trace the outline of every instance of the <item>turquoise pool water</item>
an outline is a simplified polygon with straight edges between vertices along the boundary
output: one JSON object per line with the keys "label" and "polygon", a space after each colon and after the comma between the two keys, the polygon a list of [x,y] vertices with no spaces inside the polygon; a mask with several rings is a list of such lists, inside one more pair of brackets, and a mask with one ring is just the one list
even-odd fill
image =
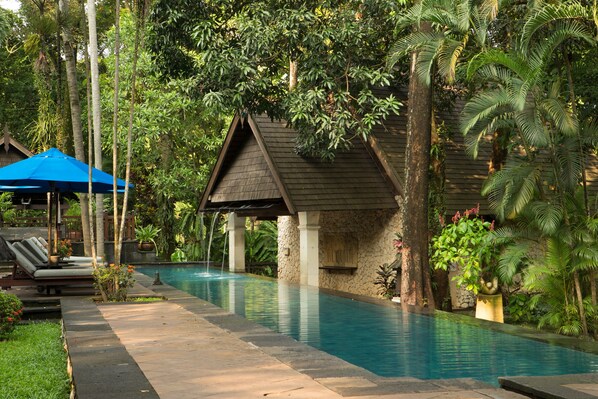
{"label": "turquoise pool water", "polygon": [[212,270],[207,274],[205,268],[159,268],[141,267],[137,270],[152,277],[158,269],[161,280],[175,287],[278,332],[289,336],[382,376],[395,377],[410,376],[422,379],[444,379],[468,377],[496,385],[498,376],[533,375],[550,375],[598,372],[598,356],[536,341],[439,318],[402,312],[394,308],[367,303],[322,293],[315,288],[299,286]]}

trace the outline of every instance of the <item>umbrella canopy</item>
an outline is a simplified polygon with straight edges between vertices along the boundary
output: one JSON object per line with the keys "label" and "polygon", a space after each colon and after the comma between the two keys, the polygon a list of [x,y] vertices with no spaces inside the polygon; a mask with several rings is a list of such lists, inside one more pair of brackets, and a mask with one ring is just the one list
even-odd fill
{"label": "umbrella canopy", "polygon": [[[74,158],[63,153],[55,148],[4,167],[0,169],[0,191],[37,192],[88,192],[89,172],[88,165]],[[113,176],[98,169],[92,167],[92,193],[108,193],[113,192]],[[117,191],[125,190],[125,181],[117,178]]]}

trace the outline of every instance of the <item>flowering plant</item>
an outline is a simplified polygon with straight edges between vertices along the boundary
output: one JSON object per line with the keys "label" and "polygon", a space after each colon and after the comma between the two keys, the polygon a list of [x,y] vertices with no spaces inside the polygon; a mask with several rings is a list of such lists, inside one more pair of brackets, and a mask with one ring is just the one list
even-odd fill
{"label": "flowering plant", "polygon": [[23,311],[23,305],[16,295],[7,293],[1,290],[0,291],[0,340],[8,339],[9,334],[13,331],[15,326],[21,319]]}
{"label": "flowering plant", "polygon": [[62,258],[67,258],[71,256],[73,251],[71,241],[68,239],[63,239],[57,243],[57,255],[58,255]]}
{"label": "flowering plant", "polygon": [[491,239],[491,233],[494,229],[494,221],[490,222],[484,220],[479,214],[479,204],[476,208],[468,209],[462,215],[459,211],[454,215],[450,224],[445,223],[444,218],[440,220],[442,228],[440,234],[432,238],[431,261],[436,269],[448,270],[452,265],[460,266],[460,273],[453,279],[460,285],[476,294],[481,291],[485,293],[493,293],[497,290],[498,282],[495,277],[489,284],[484,279],[488,274],[492,274],[496,252]]}
{"label": "flowering plant", "polygon": [[100,267],[94,271],[95,285],[102,294],[104,300],[111,301],[126,301],[127,297],[128,289],[133,286],[135,282],[134,275],[134,265],[121,264],[119,265],[111,264],[107,267]]}

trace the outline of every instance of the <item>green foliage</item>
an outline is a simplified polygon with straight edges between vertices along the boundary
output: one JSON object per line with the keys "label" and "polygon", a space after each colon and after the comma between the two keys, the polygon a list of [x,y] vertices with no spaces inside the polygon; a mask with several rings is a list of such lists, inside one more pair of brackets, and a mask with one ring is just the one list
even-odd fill
{"label": "green foliage", "polygon": [[[151,45],[159,66],[169,76],[193,78],[193,90],[207,105],[223,110],[240,110],[244,113],[267,113],[272,117],[284,117],[299,133],[297,150],[304,155],[332,158],[336,149],[346,147],[355,135],[365,136],[374,126],[382,124],[385,117],[398,111],[399,102],[389,93],[380,98],[373,95],[372,87],[389,86],[398,76],[387,71],[383,63],[393,32],[397,1],[382,0],[362,2],[349,0],[337,3],[264,1],[240,2],[232,0],[203,2],[201,6],[190,0],[161,0],[153,7]],[[297,64],[297,86],[289,91],[289,66],[292,61]]]}
{"label": "green foliage", "polygon": [[523,24],[522,33],[509,51],[493,48],[483,52],[469,61],[468,78],[477,78],[482,87],[464,107],[462,125],[463,132],[470,135],[471,151],[476,156],[478,142],[498,129],[508,131],[506,146],[509,152],[506,163],[501,170],[490,176],[483,190],[498,218],[503,221],[511,221],[510,226],[495,233],[493,238],[503,246],[498,269],[503,282],[511,282],[516,274],[523,273],[524,288],[535,294],[534,299],[545,312],[540,321],[540,326],[551,326],[562,333],[577,335],[595,329],[590,322],[596,304],[588,307],[584,298],[595,285],[589,282],[598,267],[595,201],[590,199],[587,189],[583,184],[588,156],[596,149],[596,120],[586,116],[587,106],[596,107],[592,103],[577,108],[593,96],[575,96],[574,55],[590,53],[596,44],[590,9],[577,2],[559,2],[534,8]]}
{"label": "green foliage", "polygon": [[220,213],[206,214],[197,212],[196,207],[188,203],[178,201],[175,205],[176,236],[178,245],[184,253],[189,261],[203,261],[208,260],[208,252],[211,261],[222,261],[226,252],[225,239],[225,230],[226,220]]}
{"label": "green foliage", "polygon": [[128,289],[133,286],[135,282],[134,275],[134,266],[125,264],[116,265],[112,264],[106,267],[98,267],[94,272],[94,286],[102,292],[106,294],[106,299],[109,301],[115,301],[119,302],[127,300]]}
{"label": "green foliage", "polygon": [[16,325],[21,319],[23,309],[23,305],[16,295],[7,293],[7,292],[0,290],[0,341],[7,339],[13,331]]}
{"label": "green foliage", "polygon": [[171,261],[174,262],[185,262],[187,261],[187,257],[184,251],[180,248],[176,248],[174,252],[171,255]]}
{"label": "green foliage", "polygon": [[38,96],[34,87],[34,75],[30,60],[24,50],[23,43],[26,27],[25,23],[15,14],[7,10],[0,9],[0,68],[1,72],[0,77],[0,128],[7,124],[10,131],[16,139],[27,145],[28,139],[26,134],[27,126],[37,119],[37,108]]}
{"label": "green foliage", "polygon": [[439,235],[433,237],[431,243],[432,250],[431,259],[434,268],[448,271],[454,264],[460,268],[460,274],[454,277],[457,283],[476,294],[480,291],[482,283],[480,279],[493,275],[496,250],[492,242],[490,233],[493,229],[493,223],[486,221],[478,215],[479,207],[464,211],[463,216],[458,211],[452,219],[452,223],[444,225]]}
{"label": "green foliage", "polygon": [[394,296],[396,292],[396,286],[397,270],[390,265],[386,263],[380,265],[376,273],[376,277],[374,281],[374,285],[378,287],[379,294],[386,298],[390,298]]}
{"label": "green foliage", "polygon": [[150,224],[145,226],[137,227],[135,229],[136,238],[138,242],[151,242],[155,243],[155,239],[161,230],[154,225]]}
{"label": "green foliage", "polygon": [[509,321],[516,323],[527,323],[536,320],[535,308],[534,303],[535,302],[531,296],[525,293],[517,293],[515,294],[509,295],[508,300],[507,309]]}
{"label": "green foliage", "polygon": [[417,31],[401,35],[389,51],[388,64],[392,66],[415,51],[419,51],[418,55],[416,72],[420,79],[429,85],[434,74],[435,66],[440,75],[450,83],[454,82],[458,73],[457,69],[471,51],[470,46],[474,51],[485,47],[488,35],[489,26],[496,16],[501,1],[484,1],[474,2],[467,0],[423,0],[416,3],[406,12],[397,18],[397,30],[404,30],[426,22],[432,24],[433,31],[429,32]]}
{"label": "green foliage", "polygon": [[13,193],[9,192],[0,193],[0,219],[1,223],[10,223],[16,216],[16,210],[14,209],[12,201]]}
{"label": "green foliage", "polygon": [[278,232],[276,222],[270,221],[261,221],[255,224],[255,228],[245,231],[245,258],[248,263],[263,262],[277,262],[278,246]]}
{"label": "green foliage", "polygon": [[62,399],[69,398],[70,390],[70,381],[67,372],[67,356],[61,336],[62,332],[60,323],[41,322],[18,325],[10,340],[0,342],[0,378],[2,382],[1,397],[6,398],[27,398]]}
{"label": "green foliage", "polygon": [[[133,129],[131,178],[135,185],[133,201],[135,213],[143,225],[152,224],[162,230],[156,241],[159,252],[167,254],[174,252],[177,233],[182,233],[173,226],[177,225],[175,203],[182,202],[193,204],[197,202],[197,194],[205,186],[221,145],[229,117],[223,114],[217,114],[194,96],[192,88],[195,79],[161,79],[146,49],[141,48],[138,63],[137,92]],[[121,17],[121,57],[119,105],[119,147],[123,153],[119,154],[119,159],[124,159],[124,152],[130,102],[130,90],[132,67],[132,55],[135,21],[130,12],[123,10]],[[113,86],[114,60],[111,56],[106,59],[107,73],[101,77],[102,109],[112,110],[114,91]],[[112,147],[110,130],[112,125],[112,112],[105,112],[103,125],[106,129],[104,147]],[[112,29],[107,34],[109,48],[114,47],[114,33]],[[184,248],[190,259],[195,259],[200,253]],[[124,165],[120,164],[119,174],[124,176]],[[194,186],[198,190],[189,190]],[[195,241],[190,236],[188,241]]]}

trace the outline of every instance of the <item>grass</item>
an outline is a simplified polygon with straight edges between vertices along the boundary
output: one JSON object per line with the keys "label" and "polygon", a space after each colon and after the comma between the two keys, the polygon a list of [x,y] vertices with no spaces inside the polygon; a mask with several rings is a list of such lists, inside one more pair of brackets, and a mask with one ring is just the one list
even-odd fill
{"label": "grass", "polygon": [[67,356],[61,337],[61,327],[59,323],[49,322],[42,322],[29,324],[18,325],[8,341],[0,341],[0,399],[10,399],[33,398],[38,399],[69,399],[70,389],[69,377],[67,373]]}

